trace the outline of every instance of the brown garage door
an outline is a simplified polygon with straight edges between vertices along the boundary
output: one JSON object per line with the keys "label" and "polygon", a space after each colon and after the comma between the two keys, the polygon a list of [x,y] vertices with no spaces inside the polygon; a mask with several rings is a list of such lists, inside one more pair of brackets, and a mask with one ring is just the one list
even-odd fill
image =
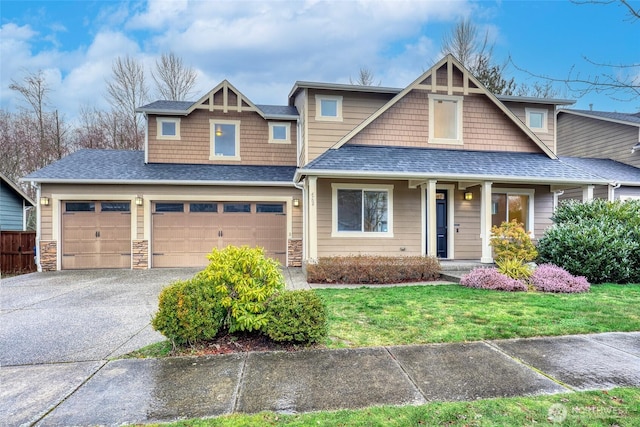
{"label": "brown garage door", "polygon": [[223,248],[229,245],[246,245],[264,247],[267,256],[278,259],[282,264],[286,264],[286,217],[283,203],[262,203],[248,202],[244,203],[180,202],[154,203],[152,241],[153,267],[181,267],[185,266],[196,267],[207,266],[206,254],[214,248]]}
{"label": "brown garage door", "polygon": [[75,202],[68,201],[63,203],[62,235],[62,269],[120,268],[131,268],[131,218],[129,202],[111,202],[107,201]]}

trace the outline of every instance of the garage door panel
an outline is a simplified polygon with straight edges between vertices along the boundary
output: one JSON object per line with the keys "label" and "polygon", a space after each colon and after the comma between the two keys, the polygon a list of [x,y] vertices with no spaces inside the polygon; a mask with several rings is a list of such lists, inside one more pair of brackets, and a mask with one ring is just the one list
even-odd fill
{"label": "garage door panel", "polygon": [[[62,269],[116,268],[129,268],[131,264],[131,217],[129,212],[100,212],[101,202],[71,202],[69,207],[76,207],[80,205],[91,205],[91,211],[67,212],[63,213],[62,236]],[[122,202],[123,206],[128,204]]]}
{"label": "garage door panel", "polygon": [[[189,212],[189,208],[198,202],[184,203],[184,212],[165,212],[153,214],[152,241],[153,267],[173,267],[184,266],[203,267],[209,264],[206,255],[216,248],[222,249],[229,245],[240,246],[260,246],[264,248],[266,255],[277,259],[284,265],[286,261],[286,214],[280,214],[257,212],[257,204],[252,202],[217,203],[215,212]],[[271,203],[267,208],[284,210],[282,205]]]}

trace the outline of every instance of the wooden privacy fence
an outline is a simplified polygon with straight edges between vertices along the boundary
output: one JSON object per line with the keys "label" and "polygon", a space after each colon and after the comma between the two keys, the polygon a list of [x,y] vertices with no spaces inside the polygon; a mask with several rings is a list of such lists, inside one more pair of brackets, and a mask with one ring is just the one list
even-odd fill
{"label": "wooden privacy fence", "polygon": [[22,274],[36,271],[36,267],[34,257],[34,251],[36,234],[35,231],[0,231],[0,268],[1,274]]}

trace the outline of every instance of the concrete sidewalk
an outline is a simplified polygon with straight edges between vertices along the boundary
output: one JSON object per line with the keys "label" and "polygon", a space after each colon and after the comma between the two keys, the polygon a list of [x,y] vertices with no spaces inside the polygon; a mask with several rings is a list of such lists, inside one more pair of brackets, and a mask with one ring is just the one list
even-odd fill
{"label": "concrete sidewalk", "polygon": [[376,405],[414,405],[434,401],[455,401],[508,396],[535,395],[627,386],[640,387],[640,332],[632,332],[464,343],[401,346],[332,350],[314,350],[294,352],[258,352],[197,358],[178,358],[99,361],[4,367],[0,370],[0,418],[7,426],[30,425],[46,426],[89,425],[114,425],[168,421],[196,417],[210,417],[237,412],[252,413],[266,410],[290,413],[347,408],[361,408]]}

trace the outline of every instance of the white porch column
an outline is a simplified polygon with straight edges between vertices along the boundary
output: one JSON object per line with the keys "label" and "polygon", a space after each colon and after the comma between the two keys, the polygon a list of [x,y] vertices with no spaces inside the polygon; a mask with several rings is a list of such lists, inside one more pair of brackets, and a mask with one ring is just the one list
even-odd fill
{"label": "white porch column", "polygon": [[489,244],[490,242],[492,222],[492,182],[483,182],[481,189],[481,211],[480,215],[481,227],[482,253],[481,258],[481,263],[493,263],[492,253],[492,249]]}
{"label": "white porch column", "polygon": [[427,184],[427,256],[437,256],[437,227],[436,204],[436,186],[437,180],[429,180]]}
{"label": "white porch column", "polygon": [[307,201],[309,222],[308,220],[308,261],[313,263],[317,262],[318,257],[317,238],[317,177],[309,177],[308,182]]}
{"label": "white porch column", "polygon": [[582,202],[594,200],[593,199],[593,197],[594,185],[587,185],[583,187],[583,191]]}

